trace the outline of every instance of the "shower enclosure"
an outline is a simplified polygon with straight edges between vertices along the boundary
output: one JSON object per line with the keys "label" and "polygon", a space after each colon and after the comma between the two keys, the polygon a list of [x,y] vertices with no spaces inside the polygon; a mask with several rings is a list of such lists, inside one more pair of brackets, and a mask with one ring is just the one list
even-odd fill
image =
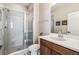
{"label": "shower enclosure", "polygon": [[[5,48],[5,54],[8,54],[16,51],[20,49],[23,49],[23,34],[24,32],[23,32],[23,28],[24,26],[23,26],[23,19],[24,17],[23,17],[23,13],[17,11],[9,10],[8,9],[5,10],[4,13],[6,13],[4,15],[7,17],[4,19],[5,21],[4,21],[5,23],[4,24],[5,24],[5,30],[4,31],[5,31],[4,33],[7,33],[7,34],[4,34],[5,40],[6,42],[4,42],[4,45],[7,45],[4,47]],[[7,12],[6,11],[7,11]],[[6,14],[6,15],[5,15]],[[7,21],[6,21],[7,20]]]}
{"label": "shower enclosure", "polygon": [[[28,18],[26,20],[25,17],[24,18],[25,14],[24,12],[20,12],[18,11],[12,10],[5,8],[1,8],[0,11],[0,49],[2,49],[2,54],[8,54],[16,51],[21,50],[28,47],[29,45],[33,44],[33,18],[29,16],[31,15],[32,16],[34,15],[32,14],[28,14]],[[25,22],[23,21],[27,20],[27,22]],[[28,25],[25,24],[28,23]],[[24,28],[25,27],[27,28]]]}

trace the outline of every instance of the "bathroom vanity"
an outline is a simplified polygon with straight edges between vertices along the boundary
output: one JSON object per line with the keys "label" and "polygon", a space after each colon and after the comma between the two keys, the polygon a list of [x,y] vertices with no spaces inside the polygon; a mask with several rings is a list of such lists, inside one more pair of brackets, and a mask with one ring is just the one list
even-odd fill
{"label": "bathroom vanity", "polygon": [[[57,40],[54,38],[49,38],[52,37],[56,37],[58,35],[56,34],[52,34],[45,36],[41,36],[40,39],[40,54],[43,55],[79,55],[79,40],[74,39],[70,40],[72,39],[65,37],[67,38],[63,38],[67,40],[63,41],[65,40],[61,41],[62,40]],[[73,43],[74,43],[74,44],[73,45]]]}

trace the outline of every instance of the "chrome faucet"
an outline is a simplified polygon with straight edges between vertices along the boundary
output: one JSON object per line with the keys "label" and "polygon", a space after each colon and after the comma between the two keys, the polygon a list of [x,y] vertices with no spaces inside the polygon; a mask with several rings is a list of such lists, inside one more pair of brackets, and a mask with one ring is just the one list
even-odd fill
{"label": "chrome faucet", "polygon": [[62,30],[59,30],[58,32],[58,36],[59,38],[63,38]]}

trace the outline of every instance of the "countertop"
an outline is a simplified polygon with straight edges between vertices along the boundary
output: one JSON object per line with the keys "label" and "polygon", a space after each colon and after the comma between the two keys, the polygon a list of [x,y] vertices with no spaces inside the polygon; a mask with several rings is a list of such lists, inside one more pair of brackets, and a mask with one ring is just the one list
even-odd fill
{"label": "countertop", "polygon": [[51,33],[51,34],[44,36],[40,36],[38,37],[51,42],[65,47],[75,51],[79,52],[79,41],[78,37],[76,38],[73,38],[76,37],[75,35],[74,37],[71,35],[72,36],[67,35],[63,35],[63,37],[65,40],[66,41],[56,40],[49,37],[57,37],[59,35],[55,33]]}

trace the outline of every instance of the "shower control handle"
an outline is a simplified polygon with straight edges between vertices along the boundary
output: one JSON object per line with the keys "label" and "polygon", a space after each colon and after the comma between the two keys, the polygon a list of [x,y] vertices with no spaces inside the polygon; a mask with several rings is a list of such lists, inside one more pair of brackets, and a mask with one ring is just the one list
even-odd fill
{"label": "shower control handle", "polygon": [[4,26],[5,30],[7,27],[8,26]]}

